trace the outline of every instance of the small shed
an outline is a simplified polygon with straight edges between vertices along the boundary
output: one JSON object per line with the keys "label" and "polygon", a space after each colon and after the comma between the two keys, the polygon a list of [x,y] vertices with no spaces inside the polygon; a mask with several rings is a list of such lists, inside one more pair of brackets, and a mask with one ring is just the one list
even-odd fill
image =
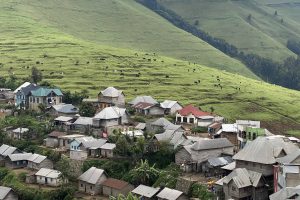
{"label": "small shed", "polygon": [[55,131],[51,132],[49,135],[48,133],[48,137],[44,140],[44,145],[47,147],[56,148],[60,145],[59,144],[58,138],[61,136],[63,136],[68,135],[64,132]]}
{"label": "small shed", "polygon": [[101,194],[102,192],[102,184],[107,178],[107,176],[104,170],[96,168],[97,167],[92,167],[89,169],[80,176],[78,177],[79,183],[79,191],[82,192],[84,192],[93,195]]}
{"label": "small shed", "polygon": [[160,189],[159,188],[155,188],[147,186],[140,184],[142,185],[140,185],[136,188],[133,190],[132,191],[133,194],[138,196],[139,198],[147,200],[153,200],[155,199],[155,195],[159,192]]}
{"label": "small shed", "polygon": [[64,181],[63,180],[61,175],[63,174],[59,171],[51,169],[45,168],[41,168],[36,174],[35,172],[36,179],[36,183],[39,184],[51,186],[56,187],[60,186]]}
{"label": "small shed", "polygon": [[101,156],[103,157],[112,158],[114,155],[114,149],[116,148],[116,144],[112,143],[108,143],[104,144],[103,146],[101,146],[100,150],[101,148]]}
{"label": "small shed", "polygon": [[119,195],[123,195],[127,196],[128,193],[134,189],[134,187],[130,184],[127,182],[121,180],[110,178],[109,178],[102,183],[103,189],[103,195],[107,196],[111,196],[118,197]]}
{"label": "small shed", "polygon": [[167,188],[167,187],[165,188],[157,194],[157,196],[158,200],[188,200],[188,197],[187,196],[183,194],[183,192],[173,189]]}
{"label": "small shed", "polygon": [[34,154],[28,158],[28,163],[27,167],[31,169],[38,170],[42,168],[48,168],[52,169],[53,167],[53,162],[50,160],[45,156],[38,154]]}

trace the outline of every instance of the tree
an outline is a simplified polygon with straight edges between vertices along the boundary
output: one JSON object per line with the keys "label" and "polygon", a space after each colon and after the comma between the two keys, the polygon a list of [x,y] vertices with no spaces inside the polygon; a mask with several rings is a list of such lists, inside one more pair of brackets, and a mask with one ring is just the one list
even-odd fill
{"label": "tree", "polygon": [[212,113],[216,110],[215,109],[212,105],[210,108],[211,113]]}
{"label": "tree", "polygon": [[202,200],[210,200],[214,199],[214,194],[208,190],[206,186],[196,183],[192,185],[191,190],[192,197],[198,198]]}
{"label": "tree", "polygon": [[85,102],[81,103],[79,110],[79,114],[82,116],[87,117],[93,117],[95,115],[96,111],[95,107],[90,103],[86,103]]}
{"label": "tree", "polygon": [[155,182],[158,177],[160,173],[160,172],[155,166],[155,164],[151,166],[150,165],[148,161],[149,160],[141,160],[136,167],[129,172],[133,183],[140,184],[151,185]]}
{"label": "tree", "polygon": [[32,67],[31,72],[31,79],[33,83],[37,83],[41,81],[42,81],[43,76],[41,71],[36,68],[37,67]]}
{"label": "tree", "polygon": [[124,135],[120,135],[117,140],[116,145],[115,153],[122,156],[126,156],[130,155],[131,151],[130,153],[130,146]]}
{"label": "tree", "polygon": [[67,158],[68,157],[62,156],[59,162],[57,162],[57,168],[62,174],[62,178],[64,179],[68,179],[73,178],[73,175],[71,171],[70,170],[71,167],[69,162]]}
{"label": "tree", "polygon": [[127,196],[121,195],[120,195],[117,197],[110,196],[110,200],[139,200],[139,198],[135,196],[131,193],[130,192]]}

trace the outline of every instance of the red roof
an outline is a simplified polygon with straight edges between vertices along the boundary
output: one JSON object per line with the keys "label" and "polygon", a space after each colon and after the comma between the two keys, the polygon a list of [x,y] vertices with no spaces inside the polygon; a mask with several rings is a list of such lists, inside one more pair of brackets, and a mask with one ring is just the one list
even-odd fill
{"label": "red roof", "polygon": [[201,110],[197,108],[192,105],[189,105],[187,106],[182,109],[178,111],[179,114],[183,116],[188,116],[190,114],[194,115],[195,117],[208,116],[212,116],[212,114],[208,112],[201,111]]}
{"label": "red roof", "polygon": [[110,178],[109,178],[103,182],[102,185],[105,186],[110,187],[115,189],[119,189],[120,190],[127,186],[129,183],[126,182],[121,180]]}

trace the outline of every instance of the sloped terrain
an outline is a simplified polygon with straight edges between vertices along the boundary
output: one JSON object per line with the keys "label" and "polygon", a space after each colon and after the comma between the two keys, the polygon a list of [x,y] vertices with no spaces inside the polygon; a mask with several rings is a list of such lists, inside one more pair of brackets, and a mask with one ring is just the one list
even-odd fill
{"label": "sloped terrain", "polygon": [[[241,0],[213,0],[209,1],[203,0],[157,0],[161,4],[181,16],[191,24],[215,37],[221,38],[237,47],[242,51],[249,53],[253,53],[280,62],[284,59],[290,56],[296,56],[286,46],[287,40],[292,39],[300,40],[300,24],[299,19],[300,7],[298,1],[284,0],[280,1],[274,0],[267,0],[259,1],[251,0],[247,1]],[[292,3],[285,3],[287,2],[294,2]]]}
{"label": "sloped terrain", "polygon": [[254,74],[239,61],[229,57],[205,42],[177,28],[161,17],[139,4],[132,0],[126,0],[118,1],[114,0],[110,1],[88,0],[90,1],[80,0],[19,0],[15,1],[9,0],[0,0],[2,9],[7,8],[13,9],[9,14],[14,14],[22,16],[58,30],[63,33],[69,34],[77,38],[95,43],[121,48],[125,48],[164,55],[205,65],[245,75],[246,76],[256,78]]}

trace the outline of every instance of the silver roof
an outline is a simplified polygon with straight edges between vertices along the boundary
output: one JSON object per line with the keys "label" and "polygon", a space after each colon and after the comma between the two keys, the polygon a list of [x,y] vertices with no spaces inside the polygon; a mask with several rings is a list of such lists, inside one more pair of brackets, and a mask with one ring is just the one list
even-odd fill
{"label": "silver roof", "polygon": [[27,128],[16,128],[18,129],[14,129],[13,132],[16,133],[25,133],[29,131],[29,129]]}
{"label": "silver roof", "polygon": [[104,149],[111,150],[115,148],[116,148],[116,144],[112,143],[108,143],[104,144],[102,147],[101,145],[101,149]]}
{"label": "silver roof", "polygon": [[158,103],[155,99],[150,96],[137,96],[136,98],[129,102],[129,104],[134,105],[138,103],[143,102],[151,104],[158,104]]}
{"label": "silver roof", "polygon": [[42,168],[36,173],[34,174],[37,176],[41,176],[49,178],[59,178],[61,176],[61,172],[56,170],[46,168]]}
{"label": "silver roof", "polygon": [[277,162],[284,164],[289,164],[299,157],[300,155],[300,149],[297,150],[283,157],[275,159],[277,160]]}
{"label": "silver roof", "polygon": [[32,83],[28,82],[26,82],[21,85],[15,90],[14,89],[14,93],[16,93],[23,88],[28,86]]}
{"label": "silver roof", "polygon": [[139,185],[138,187],[133,190],[132,189],[132,193],[142,196],[149,198],[153,197],[159,190],[159,188],[155,188],[143,185]]}
{"label": "silver roof", "polygon": [[232,158],[229,156],[224,157],[210,158],[209,157],[208,162],[209,164],[214,167],[223,166],[227,165],[233,162]]}
{"label": "silver roof", "polygon": [[83,145],[85,148],[96,149],[97,149],[104,145],[107,141],[108,140],[102,139],[98,139],[91,137],[81,137],[73,139],[78,142],[78,143]]}
{"label": "silver roof", "polygon": [[106,97],[117,97],[122,94],[122,91],[115,89],[117,88],[111,87],[106,88],[105,90],[101,91],[102,95]]}
{"label": "silver roof", "polygon": [[282,138],[269,136],[271,137],[259,137],[250,143],[248,144],[233,157],[234,160],[241,160],[259,163],[266,164],[273,164],[277,161],[275,159],[279,157],[281,152],[288,154],[298,150],[299,148],[291,142],[287,142]]}
{"label": "silver roof", "polygon": [[0,155],[4,155],[2,154],[11,146],[4,144],[3,143],[0,147]]}
{"label": "silver roof", "polygon": [[79,125],[92,125],[93,123],[93,118],[89,117],[80,117],[72,124]]}
{"label": "silver roof", "polygon": [[235,169],[236,167],[236,162],[235,161],[230,163],[229,164],[222,167],[220,168],[231,171]]}
{"label": "silver roof", "polygon": [[[299,185],[295,187],[288,187],[284,188],[273,194],[269,196],[270,200],[286,200],[290,199],[294,198],[292,199],[297,199],[299,200],[300,198],[300,185]],[[295,195],[296,197],[296,198],[294,197]]]}
{"label": "silver roof", "polygon": [[251,171],[244,168],[238,168],[234,170],[231,173],[223,179],[223,183],[224,183],[228,184],[231,180],[234,181],[234,182],[238,188],[242,188],[250,186],[258,187],[257,186],[259,182],[262,177],[262,174],[257,172]]}
{"label": "silver roof", "polygon": [[168,188],[164,188],[161,192],[158,193],[157,197],[162,198],[160,199],[171,200],[177,200],[183,193],[183,192],[173,189]]}
{"label": "silver roof", "polygon": [[173,124],[165,118],[160,118],[155,121],[150,124],[154,126],[159,126],[164,127],[168,125]]}
{"label": "silver roof", "polygon": [[180,131],[172,130],[167,130],[163,133],[159,134],[155,134],[154,138],[155,137],[158,141],[165,141],[170,142],[170,144],[174,145],[174,149],[175,149],[179,146],[181,146],[188,145],[192,143],[192,141],[188,140],[186,136],[185,137],[184,132]]}
{"label": "silver roof", "polygon": [[166,100],[160,104],[162,108],[167,109],[168,108],[169,109],[173,107],[176,103],[179,103],[177,101],[167,100]]}
{"label": "silver roof", "polygon": [[126,112],[126,109],[122,108],[114,107],[109,107],[105,108],[94,116],[94,119],[114,119],[122,117]]}
{"label": "silver roof", "polygon": [[140,123],[134,128],[137,129],[142,130],[146,128],[146,123]]}
{"label": "silver roof", "polygon": [[12,189],[8,187],[6,187],[0,186],[0,200],[4,200],[9,193]]}
{"label": "silver roof", "polygon": [[32,153],[20,153],[16,154],[12,154],[8,156],[11,161],[19,161],[28,160],[32,155]]}
{"label": "silver roof", "polygon": [[97,167],[92,167],[89,169],[80,176],[78,178],[79,180],[92,184],[96,184],[98,180],[99,180],[102,175],[104,175],[104,170],[96,168]]}
{"label": "silver roof", "polygon": [[228,147],[233,147],[234,145],[226,138],[217,138],[219,139],[203,140],[198,141],[190,148],[193,150],[197,151],[211,149],[216,149]]}
{"label": "silver roof", "polygon": [[56,118],[53,120],[58,121],[67,122],[73,119],[72,117],[60,116]]}
{"label": "silver roof", "polygon": [[0,155],[4,157],[5,157],[14,153],[17,149],[18,148],[14,147],[3,144],[0,149]]}
{"label": "silver roof", "polygon": [[34,154],[28,158],[28,162],[29,161],[36,163],[40,163],[46,159],[48,157],[38,154]]}
{"label": "silver roof", "polygon": [[79,109],[73,105],[71,104],[57,104],[59,105],[54,105],[51,107],[57,111],[57,112],[71,114],[75,114],[79,112]]}

